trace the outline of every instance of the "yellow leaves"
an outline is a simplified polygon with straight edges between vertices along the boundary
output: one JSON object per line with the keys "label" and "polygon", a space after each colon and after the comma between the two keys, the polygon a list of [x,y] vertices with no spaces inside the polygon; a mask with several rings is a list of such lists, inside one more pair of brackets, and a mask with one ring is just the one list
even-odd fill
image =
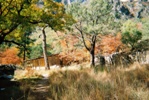
{"label": "yellow leaves", "polygon": [[142,29],[140,28],[142,27],[141,23],[136,22],[133,20],[128,20],[123,24],[122,28],[122,32],[128,32],[132,33],[136,30]]}
{"label": "yellow leaves", "polygon": [[61,27],[65,26],[63,25],[65,24],[61,24]]}
{"label": "yellow leaves", "polygon": [[120,32],[118,32],[116,36],[117,39],[121,39],[122,37]]}
{"label": "yellow leaves", "polygon": [[65,6],[61,3],[58,3],[56,4],[60,7],[61,7]]}
{"label": "yellow leaves", "polygon": [[42,20],[44,24],[48,24],[49,26],[53,27],[53,29],[57,31],[58,30],[63,30],[63,27],[66,26],[71,25],[69,24],[73,23],[73,18],[68,16],[67,15],[64,8],[64,5],[60,3],[52,1],[53,0],[44,0],[43,14],[41,16],[41,20]]}
{"label": "yellow leaves", "polygon": [[28,10],[27,11],[31,12],[31,14],[37,13],[41,12],[41,10],[36,4],[32,4]]}
{"label": "yellow leaves", "polygon": [[18,33],[14,34],[13,36],[17,38],[18,37],[20,37],[20,34]]}
{"label": "yellow leaves", "polygon": [[61,3],[59,3],[52,0],[42,0],[44,1],[44,5],[47,5],[45,6],[50,5],[61,6],[65,6]]}
{"label": "yellow leaves", "polygon": [[6,36],[6,39],[11,40],[15,40],[13,39],[17,40],[21,40],[21,38],[24,34],[24,32],[22,32],[19,30],[14,30],[12,33]]}
{"label": "yellow leaves", "polygon": [[90,49],[91,47],[91,42],[88,40],[85,41],[86,46]]}

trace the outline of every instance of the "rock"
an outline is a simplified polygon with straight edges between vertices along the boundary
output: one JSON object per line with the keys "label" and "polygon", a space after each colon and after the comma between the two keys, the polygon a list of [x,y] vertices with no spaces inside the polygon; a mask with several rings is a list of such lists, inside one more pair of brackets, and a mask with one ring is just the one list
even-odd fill
{"label": "rock", "polygon": [[13,78],[14,73],[16,69],[16,66],[14,65],[0,65],[0,90],[3,90],[3,88],[16,85],[16,82],[9,81]]}

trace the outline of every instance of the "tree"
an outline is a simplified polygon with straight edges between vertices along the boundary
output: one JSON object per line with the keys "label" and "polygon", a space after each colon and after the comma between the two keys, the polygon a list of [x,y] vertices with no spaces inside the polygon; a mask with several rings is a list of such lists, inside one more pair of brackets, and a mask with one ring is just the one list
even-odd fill
{"label": "tree", "polygon": [[[56,31],[59,30],[63,30],[63,28],[72,22],[74,22],[73,21],[69,15],[65,14],[65,12],[63,4],[59,3],[53,2],[53,0],[44,0],[42,3],[37,0],[6,0],[2,1],[2,0],[0,2],[0,24],[1,22],[0,31],[0,44],[5,41],[8,42],[12,42],[19,45],[20,44],[14,41],[13,41],[5,40],[7,35],[13,34],[13,35],[17,33],[13,33],[14,31],[19,30],[25,27],[25,29],[28,29],[29,27],[33,27],[34,25],[40,27],[47,27],[47,26]],[[25,46],[24,44],[23,46]],[[25,32],[24,33],[25,35]],[[19,34],[20,36],[20,33]]]}
{"label": "tree", "polygon": [[[48,55],[55,54],[57,54],[61,52],[62,50],[60,44],[60,42],[61,38],[65,38],[60,36],[63,35],[65,35],[65,33],[60,32],[56,32],[50,28],[48,26],[45,30],[46,35],[47,45],[46,44],[47,48]],[[36,31],[33,32],[30,37],[31,39],[36,40],[34,43],[34,44],[31,48],[31,51],[35,49],[37,47],[38,49],[40,45],[41,48],[42,46],[43,41],[42,43],[43,39],[42,34],[42,28],[37,28]],[[35,52],[35,56],[33,52],[32,51],[33,55],[31,53],[32,57],[30,58],[38,58],[36,57],[36,53]],[[39,52],[40,56],[42,56],[41,52],[40,54]],[[34,49],[32,49],[33,46]]]}
{"label": "tree", "polygon": [[43,50],[41,44],[38,44],[33,46],[32,45],[30,55],[30,59],[34,59],[42,56],[43,54]]}
{"label": "tree", "polygon": [[[116,25],[119,25],[115,22],[114,14],[113,14],[111,2],[110,2],[107,0],[90,0],[92,1],[85,2],[81,4],[79,3],[72,4],[71,6],[68,6],[67,11],[68,13],[72,14],[72,15],[77,21],[78,22],[74,25],[75,29],[77,29],[81,35],[82,40],[85,47],[90,53],[90,58],[91,66],[95,66],[94,58],[95,52],[94,54],[95,50],[96,38],[98,34],[101,34],[114,33],[116,29],[115,28]],[[88,47],[85,41],[88,40],[89,40],[91,45],[92,46]],[[88,38],[88,39],[85,38],[89,37]]]}
{"label": "tree", "polygon": [[46,28],[45,26],[42,30],[43,40],[43,46],[42,44],[43,48],[43,52],[44,58],[46,69],[49,69],[49,65],[47,53],[47,46],[45,45],[47,45],[46,41],[47,43],[46,38],[45,28]]}
{"label": "tree", "polygon": [[131,51],[133,51],[138,43],[138,41],[142,39],[142,35],[141,30],[140,32],[137,26],[137,22],[136,24],[133,20],[129,20],[125,22],[122,27],[122,41],[123,43],[128,45],[131,49]]}
{"label": "tree", "polygon": [[45,65],[46,69],[50,69],[49,66],[47,54],[46,39],[46,35],[45,31],[46,27],[50,27],[51,29],[55,31],[60,30],[64,30],[64,27],[67,27],[73,23],[75,21],[72,18],[72,17],[65,13],[64,5],[60,3],[54,2],[51,0],[44,0],[44,6],[40,9],[42,13],[41,18],[40,16],[41,22],[39,25],[39,27],[40,27],[44,28],[42,29],[43,41],[43,53],[45,61]]}
{"label": "tree", "polygon": [[18,30],[14,30],[11,34],[7,35],[4,41],[4,42],[12,44],[10,45],[13,46],[17,47],[20,51],[18,55],[23,58],[23,66],[26,60],[26,58],[28,58],[30,54],[31,50],[31,45],[32,47],[33,43],[35,40],[30,38],[31,32],[32,34],[32,29],[30,29],[31,27],[31,25],[29,29],[28,27],[22,28],[20,26]]}
{"label": "tree", "polygon": [[147,40],[145,39],[149,39],[149,17],[145,17],[147,18],[142,18],[140,23],[139,24],[141,28],[142,35],[142,39]]}
{"label": "tree", "polygon": [[6,0],[2,1],[2,0],[0,2],[0,21],[1,25],[0,28],[0,44],[4,42],[16,44],[20,50],[20,52],[21,56],[23,52],[23,58],[25,62],[27,53],[29,53],[29,44],[33,42],[34,41],[30,39],[29,36],[34,28],[34,25],[40,22],[41,21],[39,15],[42,13],[37,9],[39,8],[37,4],[38,4],[38,0]]}
{"label": "tree", "polygon": [[39,14],[38,9],[36,9],[36,7],[38,0],[1,0],[0,3],[0,25],[1,23],[0,30],[0,44],[5,41],[6,36],[10,34],[12,34],[13,31],[18,29],[19,26],[24,27],[32,25],[30,24],[34,24],[38,23],[38,18],[37,18]]}

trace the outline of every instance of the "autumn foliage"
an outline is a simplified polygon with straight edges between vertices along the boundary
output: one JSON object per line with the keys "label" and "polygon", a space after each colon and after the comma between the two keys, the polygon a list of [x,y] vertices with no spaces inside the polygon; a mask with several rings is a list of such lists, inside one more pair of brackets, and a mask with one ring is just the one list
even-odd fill
{"label": "autumn foliage", "polygon": [[62,46],[62,51],[59,55],[60,59],[63,61],[63,65],[68,65],[72,63],[79,63],[84,62],[90,60],[88,59],[89,57],[88,51],[84,48],[79,48],[75,45],[78,45],[80,40],[79,39],[76,35],[72,35],[70,34],[68,35],[63,39],[60,40],[61,48]]}
{"label": "autumn foliage", "polygon": [[[83,44],[78,37],[80,37],[79,35],[67,34],[67,35],[63,33],[59,32],[57,34],[58,38],[57,41],[53,41],[52,47],[56,46],[56,43],[60,44],[60,46],[61,52],[58,54],[54,54],[48,57],[50,65],[58,65],[65,66],[69,65],[73,63],[77,63],[79,64],[85,62],[89,62],[90,60],[90,55],[89,51],[85,48]],[[95,55],[102,54],[102,55],[106,54],[110,54],[115,52],[121,50],[121,49],[123,45],[121,41],[121,35],[119,32],[116,36],[112,35],[97,36],[97,39],[95,49]],[[44,66],[44,61],[43,57],[35,59],[34,60],[33,66]],[[86,39],[85,42],[88,48],[90,48],[91,44],[89,40]],[[99,41],[100,40],[102,41]]]}
{"label": "autumn foliage", "polygon": [[120,51],[123,46],[123,43],[121,41],[121,35],[119,32],[116,36],[110,35],[102,36],[102,38],[100,42],[100,47],[101,53],[106,54],[111,54],[111,53]]}
{"label": "autumn foliage", "polygon": [[3,64],[20,64],[21,63],[21,59],[17,56],[18,52],[18,49],[14,47],[12,48],[6,49],[5,51],[1,53],[0,59],[0,63]]}
{"label": "autumn foliage", "polygon": [[[79,39],[72,35],[68,35],[66,38],[68,39],[62,39],[60,42],[62,49],[62,51],[59,55],[62,60],[64,64],[65,65],[66,65],[73,62],[79,63],[88,61],[90,60],[90,56],[89,52],[84,48],[86,47],[78,48],[74,46],[79,42]],[[115,35],[106,35],[98,37],[99,39],[100,37],[101,41],[96,41],[95,54],[95,55],[99,54],[99,53],[104,55],[106,54],[110,54],[115,52],[119,52],[123,47],[123,43],[121,41],[121,33],[118,33],[118,34],[114,36]],[[90,47],[90,43],[89,41],[85,41],[87,46]]]}

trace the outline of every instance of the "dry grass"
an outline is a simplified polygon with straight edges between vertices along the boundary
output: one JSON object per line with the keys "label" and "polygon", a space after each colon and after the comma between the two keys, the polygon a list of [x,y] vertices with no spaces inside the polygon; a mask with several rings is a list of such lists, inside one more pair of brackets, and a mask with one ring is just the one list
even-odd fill
{"label": "dry grass", "polygon": [[142,66],[138,68],[132,70],[126,71],[125,69],[117,70],[112,71],[108,73],[105,71],[100,72],[96,73],[92,69],[80,70],[82,71],[77,70],[73,71],[74,70],[70,70],[55,72],[51,74],[49,80],[50,84],[49,93],[49,97],[53,100],[148,100],[149,96],[149,66],[145,65],[142,68]]}
{"label": "dry grass", "polygon": [[20,79],[31,78],[42,78],[42,76],[43,78],[42,73],[46,72],[45,71],[41,73],[41,71],[37,71],[30,68],[28,68],[24,70],[17,70],[16,69],[14,78],[18,80]]}
{"label": "dry grass", "polygon": [[14,97],[16,100],[22,97],[23,99],[27,97],[27,100],[38,100],[38,95],[34,94],[35,95],[30,94],[32,93],[32,89],[38,81],[42,76],[47,75],[49,75],[48,82],[49,80],[49,87],[47,88],[48,92],[47,99],[45,100],[148,100],[149,96],[149,65],[143,65],[135,64],[131,66],[131,67],[123,69],[116,69],[109,72],[108,72],[104,70],[96,72],[94,71],[96,70],[86,67],[88,68],[74,69],[75,70],[71,69],[68,68],[64,70],[64,69],[45,71],[43,70],[35,70],[29,69],[25,71],[21,71],[16,72],[16,76],[15,77],[20,80],[18,81],[21,83],[20,87],[14,88],[19,91],[21,92],[18,93],[17,91],[17,93],[21,95],[19,96]]}

